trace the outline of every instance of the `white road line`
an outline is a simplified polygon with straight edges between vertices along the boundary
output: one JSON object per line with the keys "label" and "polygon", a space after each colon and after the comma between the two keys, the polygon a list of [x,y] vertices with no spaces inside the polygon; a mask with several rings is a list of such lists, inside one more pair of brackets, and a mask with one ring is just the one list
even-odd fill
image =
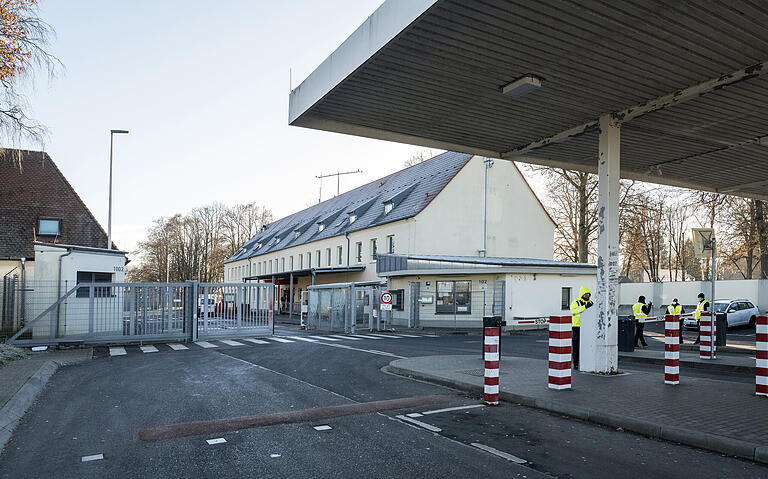
{"label": "white road line", "polygon": [[415,425],[430,431],[435,432],[441,432],[442,429],[420,421],[408,417],[404,415],[397,415],[396,418]]}
{"label": "white road line", "polygon": [[195,342],[195,344],[203,348],[217,348],[218,346],[214,344],[204,341],[197,341],[199,342]]}
{"label": "white road line", "polygon": [[230,346],[241,346],[245,344],[232,340],[224,339],[223,339],[219,341]]}
{"label": "white road line", "polygon": [[426,415],[461,410],[471,409],[486,406],[482,404],[475,404],[473,405],[461,406],[441,409],[435,410],[425,411],[421,413]]}
{"label": "white road line", "polygon": [[471,445],[475,447],[510,461],[514,462],[518,464],[526,464],[527,461],[523,459],[518,457],[496,449],[492,447],[484,445],[480,443],[471,443]]}
{"label": "white road line", "polygon": [[104,459],[104,458],[103,454],[97,454],[93,455],[83,456],[81,458],[81,462],[87,462],[96,460],[100,460]]}
{"label": "white road line", "polygon": [[439,337],[439,335],[425,334],[423,335],[421,336],[423,337]]}
{"label": "white road line", "polygon": [[182,344],[174,343],[169,343],[168,346],[174,350],[178,351],[179,350],[187,350],[190,349],[186,346]]}
{"label": "white road line", "polygon": [[311,337],[319,340],[332,341],[339,341],[339,339],[331,338],[327,336],[311,336]]}
{"label": "white road line", "polygon": [[262,344],[260,345],[267,344],[271,344],[267,341],[261,340],[260,339],[248,338],[242,338],[242,340],[250,342],[256,344]]}
{"label": "white road line", "polygon": [[382,338],[390,338],[401,339],[401,336],[399,336],[392,334],[382,335],[384,334],[375,334],[371,333],[370,335]]}
{"label": "white road line", "polygon": [[342,344],[319,342],[318,344],[351,350],[353,350],[373,354],[383,356],[392,357],[400,359],[407,359],[406,357],[400,356],[392,353],[375,350],[371,350],[358,348],[353,347]]}
{"label": "white road line", "polygon": [[270,454],[270,458],[278,458],[282,456],[279,454]]}
{"label": "white road line", "polygon": [[151,353],[160,351],[154,346],[150,345],[146,346],[140,346],[141,351],[145,353]]}
{"label": "white road line", "polygon": [[364,335],[358,334],[354,334],[356,335],[351,335],[355,337],[369,339],[378,340],[383,339],[374,336]]}
{"label": "white road line", "polygon": [[113,356],[126,355],[127,353],[124,347],[110,347],[109,350],[110,356]]}
{"label": "white road line", "polygon": [[332,335],[329,337],[337,338],[345,340],[351,340],[358,341],[363,340],[362,338],[358,338],[349,336],[333,335]]}
{"label": "white road line", "polygon": [[331,426],[327,425],[321,425],[319,426],[314,426],[313,428],[318,431],[324,431],[331,430],[332,428]]}
{"label": "white road line", "polygon": [[295,336],[291,336],[287,338],[289,338],[295,340],[303,341],[308,342],[317,342],[317,340],[315,339],[311,339],[307,337]]}
{"label": "white road line", "polygon": [[419,413],[409,413],[405,415],[411,418],[423,417],[423,414]]}
{"label": "white road line", "polygon": [[209,439],[205,441],[210,445],[225,443],[228,442],[223,438],[217,438],[213,439]]}
{"label": "white road line", "polygon": [[408,334],[398,333],[399,336],[406,337],[414,338],[418,338],[421,336]]}
{"label": "white road line", "polygon": [[266,339],[270,339],[270,340],[282,343],[290,343],[294,342],[294,341],[278,337],[270,337]]}

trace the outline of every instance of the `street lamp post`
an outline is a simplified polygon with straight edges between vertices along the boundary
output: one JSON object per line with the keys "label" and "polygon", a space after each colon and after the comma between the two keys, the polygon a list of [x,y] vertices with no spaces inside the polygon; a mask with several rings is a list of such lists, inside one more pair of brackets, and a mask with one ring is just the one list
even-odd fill
{"label": "street lamp post", "polygon": [[130,132],[127,130],[114,130],[114,129],[110,131],[110,158],[109,181],[109,195],[108,218],[108,234],[107,249],[112,249],[111,232],[112,206],[112,182],[113,160],[113,140],[114,134],[127,134]]}

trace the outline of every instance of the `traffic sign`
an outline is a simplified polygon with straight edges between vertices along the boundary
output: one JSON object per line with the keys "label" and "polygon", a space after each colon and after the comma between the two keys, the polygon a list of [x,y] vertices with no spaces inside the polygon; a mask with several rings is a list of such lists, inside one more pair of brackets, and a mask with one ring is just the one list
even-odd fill
{"label": "traffic sign", "polygon": [[393,297],[391,293],[389,292],[383,292],[380,297],[381,303],[387,304],[391,304],[392,303]]}

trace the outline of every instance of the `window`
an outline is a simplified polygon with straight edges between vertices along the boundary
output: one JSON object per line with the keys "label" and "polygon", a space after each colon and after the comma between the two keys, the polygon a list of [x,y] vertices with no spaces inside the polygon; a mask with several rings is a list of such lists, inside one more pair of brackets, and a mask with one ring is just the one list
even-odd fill
{"label": "window", "polygon": [[262,264],[260,261],[257,266],[258,274],[261,275],[262,271]]}
{"label": "window", "polygon": [[290,261],[289,259],[290,266],[290,270],[293,271],[294,269],[294,257],[292,256],[290,256]]}
{"label": "window", "polygon": [[338,246],[337,249],[337,259],[338,265],[342,265],[343,263],[343,248],[342,246]]}
{"label": "window", "polygon": [[269,262],[268,260],[269,270],[270,275],[273,272],[272,269],[273,264],[271,260]]}
{"label": "window", "polygon": [[570,310],[571,296],[571,287],[563,287],[561,290],[561,310]]}
{"label": "window", "polygon": [[324,227],[324,223],[318,223],[318,232],[322,232],[323,231],[325,226]]}
{"label": "window", "polygon": [[388,236],[387,237],[387,253],[391,254],[395,252],[395,248],[394,235],[390,235]]}
{"label": "window", "polygon": [[38,221],[37,235],[44,235],[57,236],[61,234],[60,230],[61,220],[52,218],[40,218]]}
{"label": "window", "polygon": [[284,272],[285,270],[285,257],[281,258],[281,271]]}
{"label": "window", "polygon": [[294,233],[294,239],[296,239],[300,236],[300,232],[299,230],[295,230]]}
{"label": "window", "polygon": [[320,250],[316,250],[316,267],[320,268],[319,267],[321,266],[321,252]]}
{"label": "window", "polygon": [[398,290],[390,290],[391,295],[392,293],[393,301],[392,299],[393,310],[402,311],[404,310],[404,292],[403,288]]}
{"label": "window", "polygon": [[[110,273],[79,271],[77,273],[77,283],[96,283],[100,282],[104,283],[108,283],[112,281],[112,274]],[[111,288],[107,287],[94,287],[94,297],[107,297],[111,296]],[[81,298],[90,298],[90,287],[80,287],[76,292],[76,297]]]}
{"label": "window", "polygon": [[299,261],[299,269],[303,269],[304,258],[305,257],[301,254],[298,255]]}
{"label": "window", "polygon": [[349,216],[349,223],[351,224],[355,222],[357,217],[358,216],[354,213],[350,213]]}
{"label": "window", "polygon": [[332,253],[331,248],[326,248],[326,252],[327,266],[329,266],[330,267],[332,263]]}
{"label": "window", "polygon": [[279,243],[281,239],[278,237],[276,237],[275,240],[275,244],[278,244]]}
{"label": "window", "polygon": [[370,240],[371,260],[371,261],[375,261],[377,258],[377,239],[375,238]]}
{"label": "window", "polygon": [[306,252],[307,262],[307,266],[308,268],[312,268],[312,259],[311,254],[309,251],[307,254]]}
{"label": "window", "polygon": [[437,281],[436,304],[436,314],[471,314],[471,281]]}
{"label": "window", "polygon": [[362,262],[362,242],[357,242],[355,246],[356,256],[355,256],[357,264]]}
{"label": "window", "polygon": [[387,214],[393,210],[394,204],[392,201],[386,201],[384,204],[384,213]]}

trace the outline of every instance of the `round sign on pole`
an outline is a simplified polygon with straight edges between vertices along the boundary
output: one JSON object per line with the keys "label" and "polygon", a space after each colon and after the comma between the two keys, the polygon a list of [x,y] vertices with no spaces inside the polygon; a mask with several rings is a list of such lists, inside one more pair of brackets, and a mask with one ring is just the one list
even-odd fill
{"label": "round sign on pole", "polygon": [[389,292],[383,292],[381,295],[380,299],[382,303],[387,304],[391,304],[393,298],[391,293]]}

